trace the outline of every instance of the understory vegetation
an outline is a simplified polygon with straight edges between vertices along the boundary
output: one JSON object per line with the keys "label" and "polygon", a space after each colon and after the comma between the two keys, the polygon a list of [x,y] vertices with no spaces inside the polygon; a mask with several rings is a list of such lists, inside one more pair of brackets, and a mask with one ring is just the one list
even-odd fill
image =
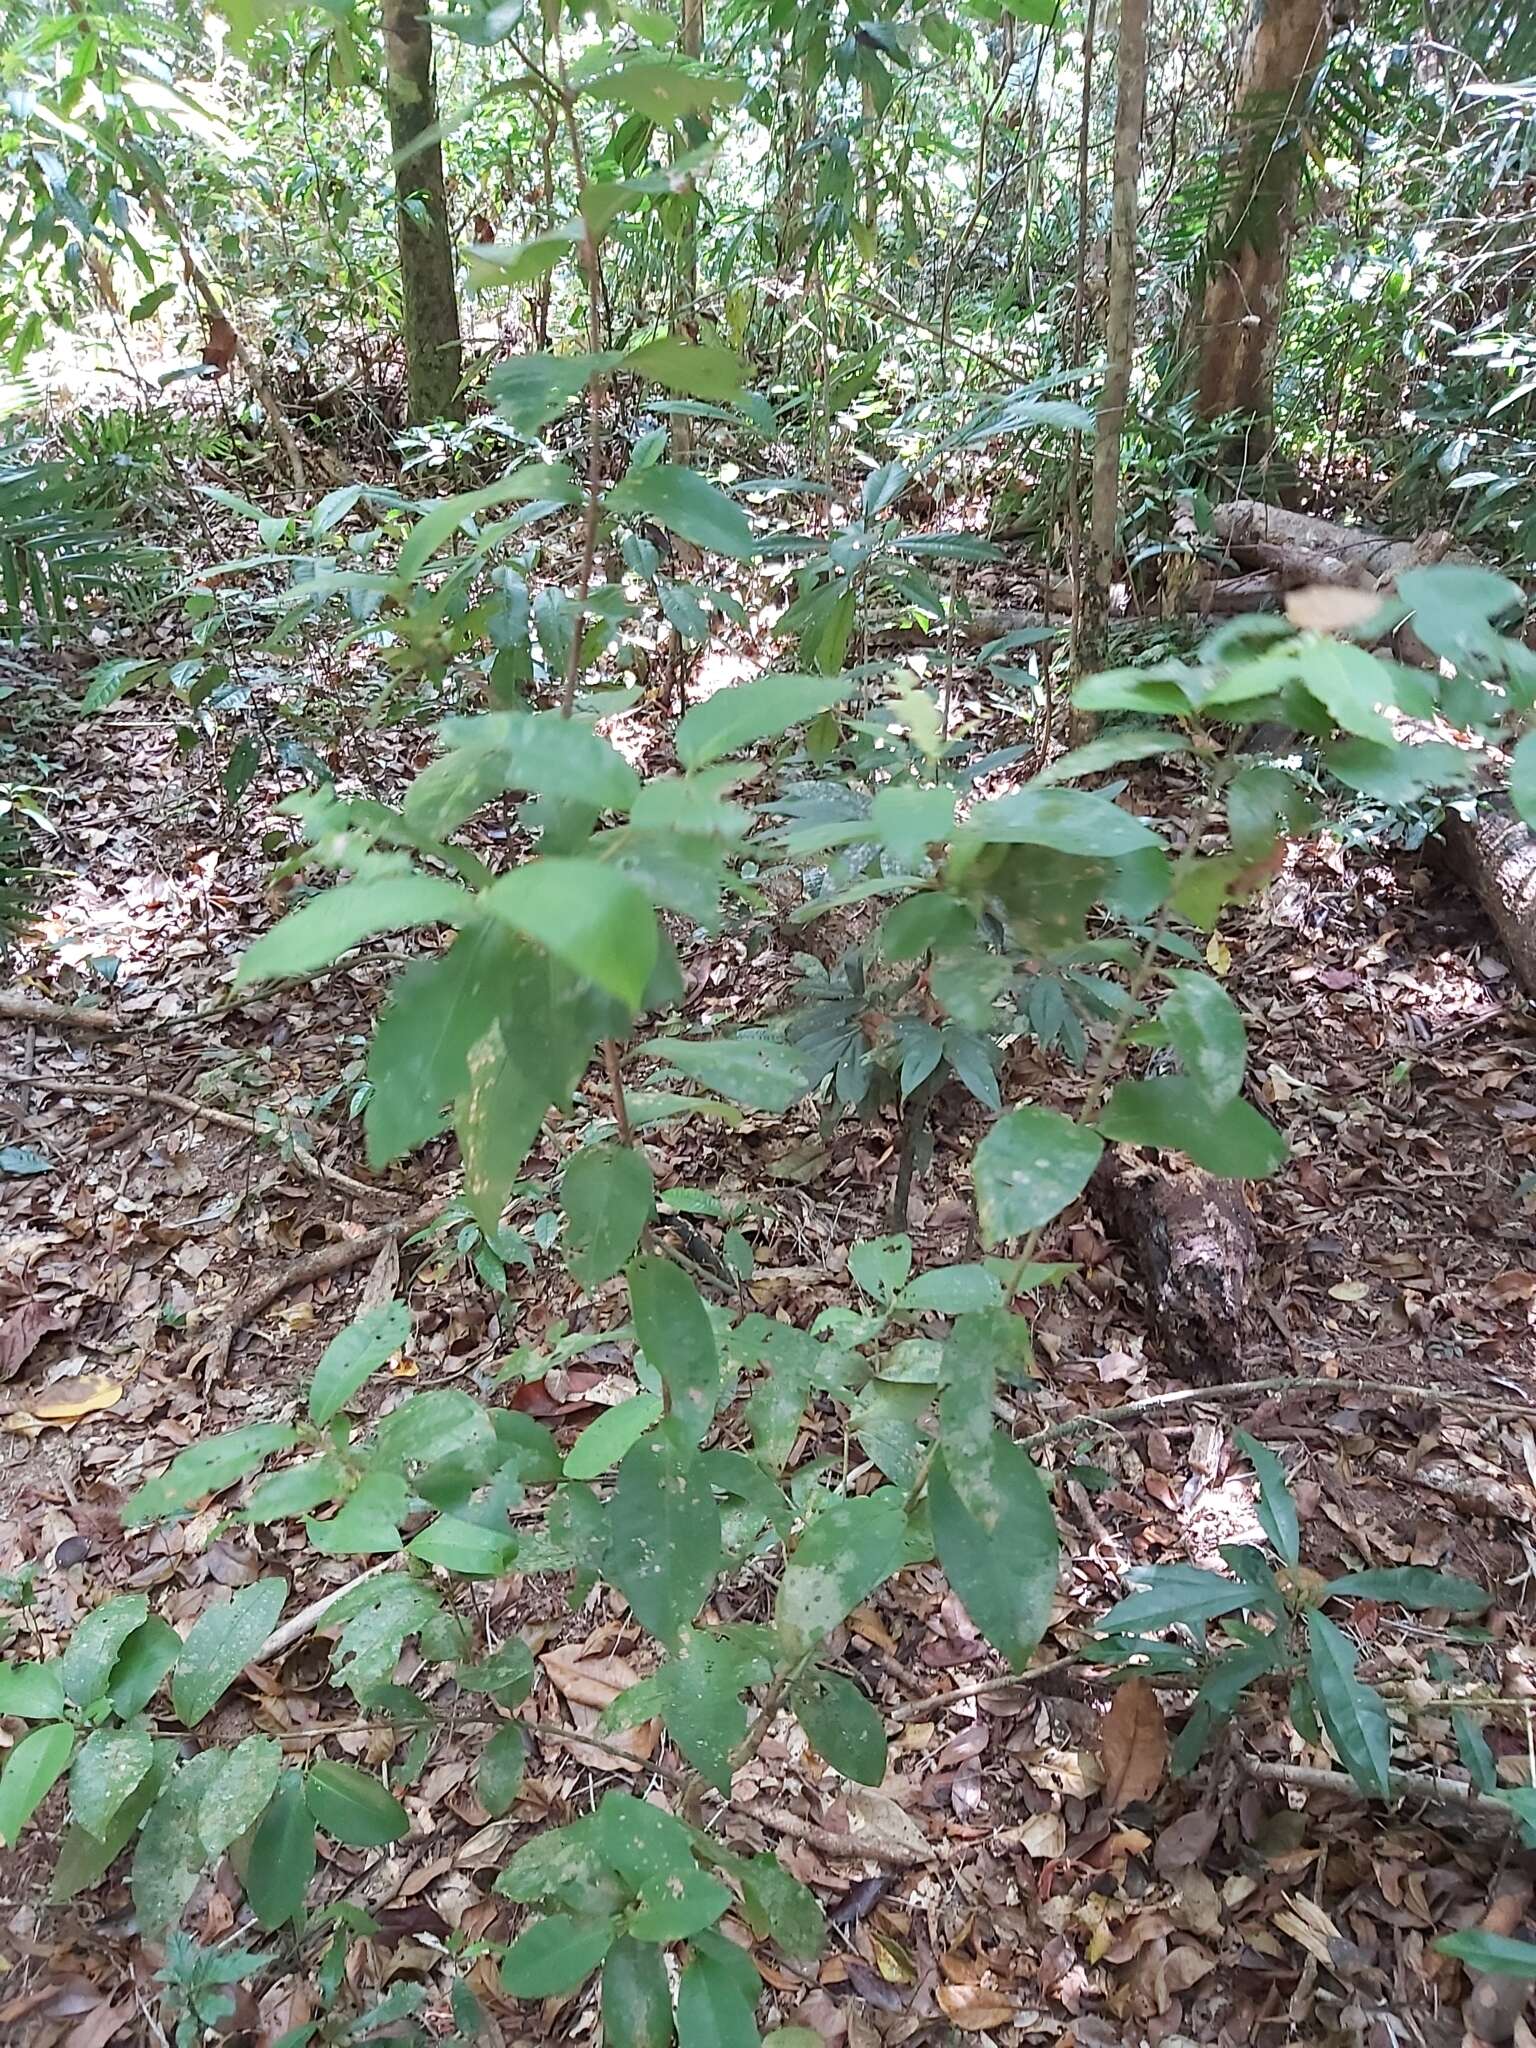
{"label": "understory vegetation", "polygon": [[24,0],[3,14],[0,249],[0,940],[7,962],[0,1357],[6,1431],[0,1714],[5,2038],[44,2042],[593,2041],[620,2048],[996,2041],[1529,2042],[1532,1771],[1530,1198],[1536,663],[1525,616],[1536,530],[1536,26],[1518,4],[992,0],[630,3]]}

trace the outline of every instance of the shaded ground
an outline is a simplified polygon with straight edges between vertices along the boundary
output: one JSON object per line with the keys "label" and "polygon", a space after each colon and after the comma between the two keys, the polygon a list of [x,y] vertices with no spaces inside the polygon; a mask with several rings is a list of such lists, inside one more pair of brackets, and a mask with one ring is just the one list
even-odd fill
{"label": "shaded ground", "polygon": [[[0,1572],[35,1566],[44,1644],[112,1590],[146,1588],[183,1628],[215,1588],[298,1565],[275,1531],[222,1530],[217,1503],[173,1529],[121,1532],[115,1510],[137,1480],[202,1432],[292,1411],[317,1352],[353,1312],[376,1262],[283,1294],[211,1364],[204,1349],[232,1301],[312,1251],[454,1190],[450,1142],[379,1178],[368,1200],[298,1170],[292,1151],[367,1181],[353,1109],[367,1029],[399,942],[306,989],[205,1020],[248,940],[271,921],[257,791],[228,816],[210,777],[181,768],[161,717],[128,709],[49,739],[62,828],[48,910],[17,985],[57,1000],[109,997],[133,1033],[117,1041],[8,1027],[0,1043],[7,1134],[48,1169],[1,1181],[0,1394],[6,1427]],[[1178,1408],[1055,1458],[1068,1563],[1048,1652],[1068,1653],[1134,1561],[1215,1561],[1215,1545],[1254,1534],[1252,1479],[1230,1439],[1244,1425],[1287,1454],[1302,1514],[1304,1557],[1322,1572],[1415,1561],[1494,1587],[1493,1639],[1474,1654],[1502,1697],[1532,1697],[1532,1205],[1521,1184],[1536,1146],[1536,1070],[1529,1018],[1474,911],[1429,867],[1321,844],[1298,851],[1274,892],[1212,950],[1249,1019],[1256,1093],[1291,1141],[1292,1164],[1252,1195],[1267,1263],[1244,1353],[1249,1374],[1360,1379],[1388,1392],[1298,1392]],[[999,1669],[936,1571],[913,1570],[851,1620],[841,1659],[893,1716],[892,1771],[881,1794],[851,1791],[784,1722],[738,1782],[728,1835],[778,1849],[838,1921],[820,1976],[805,1982],[762,1954],[781,2017],[848,2044],[942,2040],[948,2026],[995,2040],[1456,2040],[1459,1977],[1426,1943],[1489,1891],[1498,1855],[1420,1819],[1254,1782],[1229,1755],[1110,1814],[1101,1798],[1104,1689],[1070,1673],[971,1695]],[[360,1983],[425,1975],[446,2030],[444,1947],[506,1937],[513,1919],[489,1885],[528,1830],[582,1808],[615,1759],[540,1741],[514,1813],[492,1823],[472,1793],[474,1741],[461,1727],[442,1736],[408,1800],[417,1832],[382,1859],[337,1849],[329,1885],[373,1905],[384,1932],[353,1952]],[[895,1161],[893,1126],[844,1124],[824,1138],[811,1115],[665,1129],[647,1142],[661,1182],[742,1192],[757,1266],[740,1302],[806,1321],[849,1295],[848,1246],[881,1231]],[[32,1844],[0,1862],[0,2031],[38,2044],[155,2040],[149,1970],[120,1883],[66,1909],[39,1904],[44,1857]],[[1051,1251],[1080,1267],[1035,1319],[1042,1388],[1019,1398],[1020,1430],[1165,1389],[1129,1256],[1084,1209],[1059,1225]],[[499,1302],[446,1234],[398,1253],[417,1332],[399,1375],[486,1392],[512,1347],[538,1343],[575,1308],[558,1260],[542,1252]],[[645,1666],[633,1625],[605,1589],[570,1615],[555,1584],[512,1581],[494,1595],[545,1661],[530,1715],[580,1728]],[[323,1683],[323,1648],[310,1641],[225,1703],[225,1722],[377,1763],[391,1743]],[[918,1182],[911,1218],[919,1268],[973,1254],[966,1162],[981,1112],[944,1097],[934,1164]],[[759,1014],[788,986],[791,933],[749,958],[747,932],[731,931],[685,960],[691,1017]],[[1456,1764],[1444,1714],[1412,1711],[1434,1630],[1370,1607],[1357,1626],[1371,1674],[1407,1685],[1399,1763]],[[627,1346],[604,1345],[519,1396],[568,1435],[634,1387]],[[489,1958],[469,1972],[512,2040],[588,2038],[590,2000],[552,2001],[541,2014],[499,2003]],[[92,1098],[91,1080],[153,1086],[261,1123],[255,1138],[141,1101]],[[238,1924],[241,1892],[227,1869],[195,1900],[189,1924],[211,1940]],[[240,2016],[264,2042],[307,2016],[293,1977]],[[1307,1763],[1274,1699],[1245,1725],[1249,1753]],[[1020,1048],[1005,1093],[1073,1095],[1074,1076]],[[369,736],[370,765],[386,784],[426,758],[420,735]],[[1526,1718],[1515,1710],[1489,1736],[1509,1783],[1529,1778]],[[885,1870],[827,1841],[863,1822],[909,1859]],[[809,1418],[801,1455],[858,1459],[831,1410]],[[296,1600],[352,1577],[353,1566],[304,1555]],[[1435,1386],[1508,1399],[1482,1416],[1435,1405]],[[633,1736],[632,1784],[665,1758],[654,1727]],[[735,1619],[758,1613],[766,1590],[747,1575],[729,1588]],[[600,1330],[621,1320],[617,1288],[591,1311]],[[529,1173],[546,1177],[563,1147],[548,1136]],[[386,1250],[370,1284],[389,1291],[396,1257]]]}

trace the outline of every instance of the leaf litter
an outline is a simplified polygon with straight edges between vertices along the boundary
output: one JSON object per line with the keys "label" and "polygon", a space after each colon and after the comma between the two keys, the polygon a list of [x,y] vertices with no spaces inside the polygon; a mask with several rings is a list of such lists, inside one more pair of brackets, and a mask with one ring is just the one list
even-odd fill
{"label": "leaf litter", "polygon": [[[1250,2039],[1273,2027],[1310,2039],[1454,2041],[1467,1978],[1430,1940],[1485,1913],[1503,1851],[1430,1808],[1363,1808],[1350,1796],[1257,1780],[1224,1742],[1185,1780],[1169,1775],[1168,1720],[1180,1697],[1141,1678],[1109,1694],[1070,1662],[1134,1563],[1219,1564],[1219,1545],[1253,1539],[1253,1482],[1231,1436],[1242,1426],[1285,1456],[1310,1567],[1326,1572],[1427,1564],[1494,1590],[1482,1675],[1516,1703],[1536,1696],[1529,1624],[1536,1449],[1529,1412],[1536,1277],[1522,1176],[1536,1147],[1527,1030],[1477,920],[1415,863],[1317,845],[1299,848],[1272,895],[1225,927],[1218,964],[1247,1013],[1262,1104],[1288,1131],[1293,1165],[1253,1195],[1268,1262],[1244,1360],[1253,1377],[1326,1376],[1394,1389],[1178,1408],[1052,1453],[1067,1562],[1035,1669],[1009,1677],[933,1567],[905,1570],[837,1631],[832,1655],[884,1710],[892,1745],[882,1787],[850,1786],[782,1719],[738,1778],[724,1833],[741,1846],[774,1848],[842,1929],[811,1979],[761,1953],[772,2014],[835,2045],[962,2036],[1012,2044]],[[58,738],[77,805],[56,856],[70,874],[21,973],[30,994],[111,1003],[125,1036],[6,1033],[4,1065],[69,1087],[32,1094],[18,1133],[51,1169],[6,1180],[0,1357],[6,1360],[3,1572],[37,1574],[26,1626],[51,1650],[107,1588],[145,1591],[183,1633],[215,1602],[301,1560],[274,1528],[257,1545],[213,1497],[180,1523],[123,1533],[116,1512],[127,1493],[178,1450],[236,1422],[289,1420],[318,1353],[364,1299],[408,1296],[414,1336],[366,1401],[391,1400],[399,1384],[479,1388],[513,1348],[561,1342],[574,1305],[558,1264],[536,1251],[498,1299],[441,1230],[278,1293],[201,1376],[181,1370],[190,1338],[215,1328],[250,1286],[378,1222],[292,1164],[295,1151],[366,1178],[350,1097],[360,1000],[378,1002],[393,942],[279,1001],[219,1009],[241,950],[271,919],[251,833],[208,802],[180,798],[167,736],[105,719]],[[326,1883],[366,1902],[378,1928],[347,1964],[376,1985],[418,1977],[446,2016],[445,1944],[507,1938],[508,1911],[490,1883],[519,1841],[582,1810],[614,1774],[642,1791],[676,1764],[656,1722],[584,1744],[617,1691],[645,1673],[621,1600],[601,1589],[573,1611],[546,1577],[490,1585],[484,1625],[535,1650],[539,1675],[529,1713],[571,1738],[538,1737],[511,1812],[493,1820],[473,1792],[474,1743],[453,1716],[404,1800],[413,1831],[383,1859],[336,1848]],[[852,1299],[846,1247],[881,1234],[895,1133],[788,1116],[654,1128],[647,1143],[660,1185],[711,1185],[748,1203],[755,1264],[741,1304],[807,1321]],[[134,1943],[112,1878],[96,1914],[42,1904],[47,1853],[34,1839],[6,1858],[0,2028],[41,2045],[142,2039]],[[1018,1432],[1165,1390],[1129,1254],[1105,1233],[1088,1197],[1052,1235],[1075,1269],[1034,1320],[1044,1389],[1020,1400]],[[274,1734],[287,1754],[377,1765],[397,1738],[348,1714],[312,1637],[248,1676],[209,1718],[218,1740]],[[1367,1605],[1357,1619],[1363,1667],[1392,1690],[1397,1767],[1454,1771],[1459,1753],[1414,1627]],[[573,1441],[626,1380],[621,1288],[608,1287],[582,1353],[508,1395]],[[982,1119],[957,1095],[910,1211],[918,1271],[974,1258],[964,1159]],[[749,1021],[789,986],[795,933],[746,973],[737,940],[698,941],[683,960],[687,1014]],[[255,1119],[257,1140],[157,1107],[91,1097],[91,1079],[157,1086]],[[444,1141],[372,1183],[403,1213],[456,1192]],[[1267,1762],[1329,1767],[1273,1703],[1245,1720],[1243,1750]],[[1034,1048],[1014,1048],[1003,1096],[1072,1101],[1075,1077]],[[246,2017],[258,2042],[312,2016],[302,1977],[277,1977]],[[237,1926],[240,1888],[222,1865],[193,1894],[192,1921],[205,1941]],[[1529,1783],[1529,1709],[1486,1728],[1497,1783]],[[1421,1383],[1510,1396],[1483,1418],[1395,1391]],[[813,1402],[797,1454],[841,1453],[841,1424]],[[579,1998],[545,2006],[542,2039],[581,2039],[588,2017]],[[348,1574],[306,1551],[294,1601],[312,1601]],[[378,735],[382,780],[411,772],[413,735]],[[467,1974],[488,2010],[506,2011],[488,1959]],[[736,1620],[764,1611],[751,1577],[728,1589]],[[850,935],[810,927],[829,956]],[[429,1674],[408,1649],[403,1682]]]}

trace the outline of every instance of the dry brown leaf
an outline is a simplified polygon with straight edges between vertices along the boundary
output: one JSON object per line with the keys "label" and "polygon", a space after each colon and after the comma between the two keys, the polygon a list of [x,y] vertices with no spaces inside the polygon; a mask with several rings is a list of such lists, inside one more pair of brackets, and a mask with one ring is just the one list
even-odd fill
{"label": "dry brown leaf", "polygon": [[[594,1731],[604,1709],[624,1691],[638,1682],[640,1674],[623,1658],[603,1656],[584,1658],[567,1647],[548,1650],[539,1660],[551,1682],[568,1704],[577,1730]],[[572,1743],[570,1755],[592,1768],[635,1769],[654,1754],[659,1737],[659,1724],[654,1719],[604,1738],[632,1759],[627,1765],[609,1753]]]}
{"label": "dry brown leaf", "polygon": [[1384,601],[1382,593],[1335,585],[1310,585],[1285,593],[1284,611],[1291,624],[1301,629],[1323,632],[1343,632],[1363,625],[1382,609]]}
{"label": "dry brown leaf", "polygon": [[1133,1678],[1120,1686],[1101,1729],[1101,1755],[1105,1776],[1103,1799],[1110,1812],[1151,1797],[1162,1782],[1167,1766],[1169,1744],[1165,1720],[1155,1690],[1142,1678]]}
{"label": "dry brown leaf", "polygon": [[34,1437],[49,1427],[67,1427],[79,1420],[113,1406],[122,1398],[124,1389],[121,1383],[102,1373],[60,1379],[33,1397],[27,1409],[18,1408],[4,1415],[4,1426],[8,1431]]}
{"label": "dry brown leaf", "polygon": [[1159,1833],[1153,1855],[1154,1865],[1159,1874],[1165,1875],[1200,1864],[1213,1847],[1220,1825],[1219,1816],[1214,1810],[1202,1807],[1188,1812]]}
{"label": "dry brown leaf", "polygon": [[1020,1844],[1031,1857],[1043,1860],[1054,1860],[1065,1854],[1067,1838],[1065,1822],[1059,1811],[1051,1810],[1033,1816],[1020,1828]]}
{"label": "dry brown leaf", "polygon": [[0,1324],[0,1380],[9,1380],[19,1371],[43,1336],[54,1330],[65,1326],[65,1320],[58,1312],[56,1302],[35,1299],[23,1303]]}
{"label": "dry brown leaf", "polygon": [[964,2031],[981,2031],[1009,2023],[1014,2018],[1016,2006],[998,1991],[970,1985],[942,1985],[936,1992],[937,2000],[952,2024]]}

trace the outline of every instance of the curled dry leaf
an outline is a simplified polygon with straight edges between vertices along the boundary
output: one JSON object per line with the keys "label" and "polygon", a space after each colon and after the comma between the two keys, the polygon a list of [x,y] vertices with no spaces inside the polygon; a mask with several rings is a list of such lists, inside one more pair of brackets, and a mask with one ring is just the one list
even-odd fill
{"label": "curled dry leaf", "polygon": [[1301,629],[1329,633],[1341,633],[1360,627],[1382,610],[1385,599],[1380,592],[1339,585],[1320,584],[1307,586],[1285,593],[1284,611],[1291,624]]}
{"label": "curled dry leaf", "polygon": [[938,2002],[952,2024],[963,2031],[978,2032],[1007,2024],[1015,2017],[1015,2004],[998,1991],[971,1985],[941,1985],[936,1994]]}
{"label": "curled dry leaf", "polygon": [[1155,1691],[1144,1679],[1132,1678],[1119,1687],[1101,1730],[1101,1754],[1105,1778],[1103,1794],[1106,1807],[1112,1812],[1151,1797],[1162,1782],[1167,1768],[1169,1744],[1164,1716]]}
{"label": "curled dry leaf", "polygon": [[48,1427],[66,1428],[83,1418],[114,1406],[121,1400],[124,1390],[121,1383],[102,1373],[60,1379],[33,1397],[26,1409],[16,1408],[4,1416],[4,1426],[8,1431],[35,1437]]}

